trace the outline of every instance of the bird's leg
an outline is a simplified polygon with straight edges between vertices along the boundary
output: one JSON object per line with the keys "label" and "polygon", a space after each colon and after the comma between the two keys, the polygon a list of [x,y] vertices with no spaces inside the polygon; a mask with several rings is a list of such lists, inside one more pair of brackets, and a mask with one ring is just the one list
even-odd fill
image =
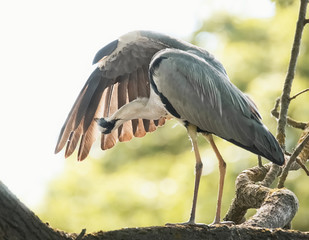
{"label": "bird's leg", "polygon": [[189,221],[188,220],[187,224],[195,224],[195,216],[197,199],[199,186],[201,175],[202,173],[203,163],[202,163],[198,148],[197,139],[197,131],[196,126],[190,125],[187,128],[188,134],[191,139],[192,145],[195,155],[196,162],[195,169],[195,182],[193,199],[191,213]]}
{"label": "bird's leg", "polygon": [[[226,164],[221,155],[218,149],[215,144],[215,143],[211,134],[203,134],[209,142],[215,153],[219,163],[219,188],[218,192],[217,205],[215,218],[213,223],[211,224],[217,224],[222,222],[220,222],[221,208],[222,198],[224,183],[225,176],[226,170]],[[226,222],[227,224],[231,224],[233,222]]]}

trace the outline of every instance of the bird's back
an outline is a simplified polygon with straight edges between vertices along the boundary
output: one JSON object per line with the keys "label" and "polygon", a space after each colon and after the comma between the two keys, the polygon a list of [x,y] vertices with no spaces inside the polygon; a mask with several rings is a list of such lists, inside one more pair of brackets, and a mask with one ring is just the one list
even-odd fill
{"label": "bird's back", "polygon": [[208,61],[198,56],[193,53],[179,50],[170,49],[163,50],[155,56],[151,64],[150,71],[152,75],[152,81],[158,92],[168,100],[168,104],[173,108],[174,116],[180,119],[185,123],[189,123],[197,126],[199,131],[214,134],[243,148],[262,156],[279,165],[284,164],[284,159],[282,151],[278,143],[274,137],[262,123],[257,109],[251,100],[230,82],[224,70],[220,71]]}

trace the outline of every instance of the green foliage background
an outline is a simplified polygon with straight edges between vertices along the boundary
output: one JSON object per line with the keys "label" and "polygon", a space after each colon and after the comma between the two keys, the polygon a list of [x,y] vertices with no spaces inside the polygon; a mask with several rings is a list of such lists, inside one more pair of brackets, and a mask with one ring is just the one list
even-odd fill
{"label": "green foliage background", "polygon": [[[92,150],[92,154],[86,161],[76,162],[76,155],[66,160],[66,166],[63,172],[52,181],[44,201],[36,211],[41,219],[48,222],[53,226],[68,231],[77,232],[86,227],[87,231],[106,230],[128,227],[163,225],[168,222],[172,223],[188,221],[193,193],[194,175],[194,156],[185,129],[174,121],[169,121],[165,126],[141,139],[135,139],[127,143],[121,143],[112,149],[105,152],[100,151],[98,146]],[[214,54],[225,66],[232,82],[252,97],[259,107],[264,122],[272,132],[276,134],[276,120],[269,115],[276,98],[280,96],[288,64],[295,28],[298,10],[298,1],[276,1],[276,15],[268,19],[249,19],[229,15],[223,12],[214,14],[211,18],[205,20],[192,36],[191,42],[207,49]],[[197,222],[210,223],[214,218],[217,194],[218,180],[217,160],[206,141],[200,138],[200,149],[204,164],[204,170],[201,182],[197,210]],[[257,164],[257,157],[248,152],[218,138],[214,139],[227,163],[227,173],[223,199],[223,215],[227,210],[234,195],[234,184],[236,176],[243,170]],[[295,192],[300,202],[300,208],[292,224],[294,229],[309,231],[308,213],[309,209],[309,189],[306,183],[308,179],[304,172],[299,171],[290,173],[286,186]],[[292,95],[309,87],[309,35],[307,26],[304,33],[295,82],[293,83]],[[289,110],[289,116],[301,121],[308,121],[309,113],[309,94],[304,94],[293,101]],[[294,147],[301,132],[289,127],[287,143],[289,151]],[[250,210],[249,216],[255,212]]]}

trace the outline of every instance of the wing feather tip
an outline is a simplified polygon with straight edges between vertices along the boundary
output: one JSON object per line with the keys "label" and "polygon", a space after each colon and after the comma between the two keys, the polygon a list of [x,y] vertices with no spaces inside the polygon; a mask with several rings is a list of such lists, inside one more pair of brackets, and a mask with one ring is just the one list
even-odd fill
{"label": "wing feather tip", "polygon": [[101,149],[103,150],[107,150],[113,148],[115,144],[113,143],[107,143],[109,144],[105,144],[101,145]]}
{"label": "wing feather tip", "polygon": [[119,138],[120,143],[121,142],[125,142],[129,141],[133,138],[133,134],[127,133],[122,134]]}
{"label": "wing feather tip", "polygon": [[57,154],[63,149],[61,148],[57,145],[54,150],[54,154]]}
{"label": "wing feather tip", "polygon": [[145,136],[146,135],[146,131],[138,131],[133,135],[136,137],[140,138]]}

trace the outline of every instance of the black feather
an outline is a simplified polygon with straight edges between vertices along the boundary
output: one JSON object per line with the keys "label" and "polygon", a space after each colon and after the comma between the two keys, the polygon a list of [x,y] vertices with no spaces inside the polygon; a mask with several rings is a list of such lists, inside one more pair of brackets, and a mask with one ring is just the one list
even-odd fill
{"label": "black feather", "polygon": [[117,48],[118,44],[118,40],[114,40],[114,41],[110,43],[98,51],[95,56],[93,60],[93,64],[95,64],[99,61],[105,56],[109,55]]}
{"label": "black feather", "polygon": [[149,77],[151,85],[151,86],[154,91],[160,98],[162,102],[165,106],[166,110],[175,117],[177,118],[181,118],[181,117],[172,105],[164,95],[160,92],[159,91],[153,79],[154,74],[155,76],[155,71],[160,65],[162,61],[163,60],[168,58],[166,57],[158,57],[152,62],[149,71]]}

